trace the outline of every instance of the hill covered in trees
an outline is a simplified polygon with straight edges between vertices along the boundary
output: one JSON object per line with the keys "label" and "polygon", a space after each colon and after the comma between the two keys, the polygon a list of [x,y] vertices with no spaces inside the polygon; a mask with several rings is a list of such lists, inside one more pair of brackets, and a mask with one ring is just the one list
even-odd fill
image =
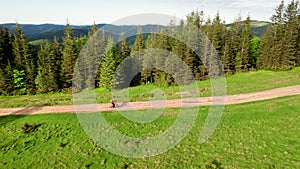
{"label": "hill covered in trees", "polygon": [[[19,24],[19,26],[22,30],[25,36],[26,36],[26,40],[30,42],[33,41],[40,40],[44,39],[53,40],[54,38],[55,37],[61,41],[64,34],[65,25],[45,24],[38,25],[30,24]],[[101,24],[97,24],[96,26],[101,29],[102,28],[110,32],[114,32],[116,34],[120,35],[125,30],[130,30],[133,32],[137,32],[137,30],[139,26],[135,25],[125,25],[117,26],[119,25]],[[251,20],[251,32],[254,36],[258,36],[259,37],[264,34],[264,33],[266,29],[270,23],[268,22],[253,20]],[[92,25],[80,26],[75,25],[71,25],[73,32],[74,37],[86,36],[88,35],[88,31],[92,28]],[[5,27],[8,29],[9,33],[13,34],[15,33],[16,23],[8,23],[6,24],[0,24],[0,28]],[[154,31],[157,27],[157,25],[141,25],[142,29],[147,32],[149,32]],[[226,24],[226,27],[231,28],[229,27],[233,24]],[[162,28],[166,28],[166,26],[159,25],[161,29]]]}
{"label": "hill covered in trees", "polygon": [[[53,41],[55,37],[58,41],[62,41],[64,34],[65,25],[45,24],[38,25],[30,24],[18,24],[18,25],[22,30],[25,36],[26,36],[26,40],[30,42],[32,41],[41,40],[47,39]],[[142,28],[144,32],[150,32],[154,31],[157,27],[158,25],[143,25],[139,26],[135,25],[120,25],[122,26],[107,24],[97,24],[96,26],[97,28],[105,30],[116,35],[119,35],[125,31],[126,34],[134,34],[137,32],[138,26]],[[75,37],[80,37],[87,36],[90,29],[91,30],[93,26],[93,25],[82,26],[70,25],[72,29],[73,35]],[[0,24],[0,27],[5,27],[7,28],[9,33],[14,34],[16,31],[16,23],[9,23],[7,24]],[[161,28],[165,28],[165,26],[159,26]]]}
{"label": "hill covered in trees", "polygon": [[[299,8],[299,1],[293,1],[287,5],[282,2],[276,9],[270,24],[251,20],[250,16],[244,21],[239,17],[230,25],[225,25],[218,13],[213,19],[205,19],[202,11],[191,12],[179,25],[174,25],[171,21],[169,26],[163,27],[154,25],[121,27],[110,25],[104,27],[114,34],[107,34],[102,29],[96,40],[105,46],[103,58],[99,67],[82,67],[81,72],[74,72],[74,67],[79,54],[91,36],[95,35],[101,25],[75,27],[68,24],[66,26],[44,25],[38,28],[31,25],[11,25],[1,28],[0,35],[0,95],[44,93],[58,91],[71,87],[74,73],[91,72],[95,77],[85,77],[77,88],[83,88],[96,86],[108,89],[112,88],[112,77],[117,67],[125,58],[129,58],[137,52],[144,49],[161,49],[171,52],[179,57],[189,67],[197,81],[209,78],[207,67],[205,60],[200,60],[196,53],[188,45],[166,35],[174,35],[185,38],[191,44],[200,41],[196,37],[186,33],[192,25],[200,30],[212,43],[222,61],[224,72],[229,75],[237,72],[261,69],[274,70],[288,70],[300,65],[300,34],[299,25],[300,21]],[[130,85],[136,85],[147,83],[166,86],[175,84],[175,79],[165,72],[155,69],[144,69],[148,64],[147,60],[140,60],[136,65],[140,66],[142,71],[134,77]],[[162,54],[159,65],[170,64],[169,60],[165,59]],[[31,35],[33,41],[41,40],[38,46],[28,42]],[[84,65],[91,65],[92,59],[84,58]],[[123,72],[119,84],[129,75]],[[137,34],[128,38],[123,33]],[[128,69],[135,69],[135,65],[131,65]],[[150,33],[143,34],[142,30]]]}

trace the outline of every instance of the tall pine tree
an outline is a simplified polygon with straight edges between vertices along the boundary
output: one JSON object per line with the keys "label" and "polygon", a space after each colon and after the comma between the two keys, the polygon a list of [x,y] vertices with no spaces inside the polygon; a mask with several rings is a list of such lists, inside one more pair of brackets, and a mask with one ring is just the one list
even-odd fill
{"label": "tall pine tree", "polygon": [[[138,54],[137,52],[141,51],[141,50],[145,49],[145,45],[143,36],[142,27],[139,26],[137,32],[136,38],[130,52],[132,56],[133,55]],[[141,55],[137,57],[139,58],[134,60],[135,63],[132,63],[132,67],[134,72],[138,72],[136,71],[141,70],[143,60]],[[141,72],[140,72],[133,78],[131,82],[131,86],[135,86],[140,84],[141,82]]]}
{"label": "tall pine tree", "polygon": [[61,74],[63,82],[63,86],[64,88],[68,88],[71,87],[74,70],[74,66],[77,58],[76,49],[72,29],[69,23],[67,23],[64,33],[63,42],[62,61],[62,70]]}
{"label": "tall pine tree", "polygon": [[299,4],[293,0],[286,8],[283,15],[285,23],[285,30],[283,40],[284,44],[284,52],[282,57],[282,63],[283,69],[287,69],[291,68],[297,64],[297,53],[298,47],[297,49],[297,44],[299,33],[299,25],[298,21],[299,11],[300,13],[298,6]]}
{"label": "tall pine tree", "polygon": [[[241,39],[240,36],[241,22],[241,18],[239,15],[238,17],[233,23],[230,27],[228,31],[224,52],[222,59],[222,60],[224,67],[225,73],[232,74],[236,71],[236,64],[238,64],[239,62],[236,63],[236,58],[239,54],[240,50],[240,43]],[[241,65],[237,65],[238,69],[240,66]]]}
{"label": "tall pine tree", "polygon": [[260,56],[258,62],[258,66],[263,69],[278,70],[285,70],[290,69],[298,64],[299,44],[299,1],[293,1],[285,7],[283,0],[280,5],[275,9],[275,13],[271,19],[273,23],[267,30],[265,34],[262,38],[261,46],[260,51]]}
{"label": "tall pine tree", "polygon": [[8,63],[13,64],[14,62],[13,54],[12,49],[11,36],[6,27],[0,29],[0,68],[4,69],[8,64]]}
{"label": "tall pine tree", "polygon": [[32,57],[32,52],[24,34],[18,24],[16,24],[16,30],[13,39],[13,52],[15,59],[15,66],[16,70],[25,72],[26,80],[26,92],[29,94],[34,94],[35,92],[35,80],[36,74],[35,70],[36,60]]}
{"label": "tall pine tree", "polygon": [[241,32],[240,55],[242,63],[240,69],[244,71],[249,71],[247,70],[251,67],[250,62],[250,42],[252,38],[252,36],[250,32],[250,28],[251,24],[250,16],[248,16],[243,26],[242,33]]}
{"label": "tall pine tree", "polygon": [[116,88],[121,89],[119,88],[124,88],[128,87],[129,84],[128,79],[130,77],[127,77],[131,74],[132,70],[132,63],[131,63],[129,58],[130,56],[130,49],[129,45],[127,41],[124,33],[122,33],[119,38],[118,44],[117,45],[118,51],[120,55],[119,60],[116,61],[116,65],[120,68],[116,70],[115,74],[114,85],[113,87]]}
{"label": "tall pine tree", "polygon": [[59,88],[59,83],[57,75],[58,71],[58,68],[57,61],[59,61],[61,57],[56,55],[56,47],[48,41],[46,41],[45,45],[41,46],[41,48],[38,54],[38,74],[36,80],[37,87],[37,91],[41,93],[53,92],[58,90]]}
{"label": "tall pine tree", "polygon": [[111,90],[112,88],[112,81],[116,68],[117,67],[116,62],[120,57],[117,47],[114,43],[114,39],[110,38],[108,39],[108,43],[105,49],[105,54],[103,59],[101,63],[100,74],[100,87]]}

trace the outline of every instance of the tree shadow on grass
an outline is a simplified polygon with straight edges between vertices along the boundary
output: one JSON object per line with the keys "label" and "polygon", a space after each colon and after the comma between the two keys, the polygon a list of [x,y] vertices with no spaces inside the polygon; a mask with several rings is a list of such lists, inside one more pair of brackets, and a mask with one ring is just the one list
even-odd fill
{"label": "tree shadow on grass", "polygon": [[0,116],[0,126],[6,125],[6,124],[14,121],[25,117],[32,114],[33,113],[42,109],[42,107],[36,106],[32,107],[23,108],[23,109],[12,112],[12,113],[5,116]]}
{"label": "tree shadow on grass", "polygon": [[12,122],[21,118],[26,117],[26,115],[10,115],[6,116],[0,116],[0,126],[3,126],[7,124],[8,123]]}

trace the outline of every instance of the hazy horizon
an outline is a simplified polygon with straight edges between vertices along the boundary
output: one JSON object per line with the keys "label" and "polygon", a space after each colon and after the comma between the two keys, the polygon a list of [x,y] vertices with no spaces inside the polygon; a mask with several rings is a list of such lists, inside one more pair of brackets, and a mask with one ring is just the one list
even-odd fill
{"label": "hazy horizon", "polygon": [[[186,15],[195,10],[204,11],[204,18],[214,18],[217,12],[219,12],[222,20],[228,23],[232,23],[237,16],[241,14],[243,21],[249,15],[251,16],[251,20],[270,21],[269,19],[274,13],[274,8],[280,4],[280,0],[254,0],[250,1],[246,0],[228,0],[226,1],[218,0],[150,0],[139,1],[137,0],[133,0],[129,2],[120,0],[108,1],[107,2],[90,0],[82,1],[75,0],[71,2],[58,0],[47,1],[29,0],[27,1],[19,0],[8,1],[2,5],[0,23],[15,23],[17,22],[21,24],[43,24],[47,23],[51,24],[66,25],[67,19],[71,25],[91,25],[95,22],[97,24],[112,24],[116,21],[124,17],[146,13],[152,13],[163,14],[176,17],[180,19],[185,18]],[[158,24],[139,21],[139,23],[133,23],[133,25],[148,23],[146,24]],[[291,0],[287,0],[285,3],[291,2]]]}

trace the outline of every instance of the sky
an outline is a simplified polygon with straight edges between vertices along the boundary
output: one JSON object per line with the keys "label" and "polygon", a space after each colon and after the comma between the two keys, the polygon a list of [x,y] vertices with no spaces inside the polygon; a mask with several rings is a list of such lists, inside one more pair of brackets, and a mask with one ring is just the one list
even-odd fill
{"label": "sky", "polygon": [[[268,21],[274,12],[275,7],[279,5],[281,0],[104,0],[46,0],[12,0],[1,3],[0,12],[0,23],[13,23],[17,22],[21,24],[41,24],[45,23],[62,24],[66,24],[67,21],[73,25],[90,25],[94,23],[98,24],[102,23],[113,24],[164,24],[166,21],[157,15],[155,15],[151,18],[143,17],[144,13],[162,14],[182,19],[189,13],[196,10],[203,10],[205,14],[205,18],[213,18],[219,10],[219,12],[222,20],[227,23],[231,23],[240,14],[244,20],[249,14],[252,20]],[[286,4],[292,0],[285,0]],[[132,15],[140,19],[133,19]]]}

